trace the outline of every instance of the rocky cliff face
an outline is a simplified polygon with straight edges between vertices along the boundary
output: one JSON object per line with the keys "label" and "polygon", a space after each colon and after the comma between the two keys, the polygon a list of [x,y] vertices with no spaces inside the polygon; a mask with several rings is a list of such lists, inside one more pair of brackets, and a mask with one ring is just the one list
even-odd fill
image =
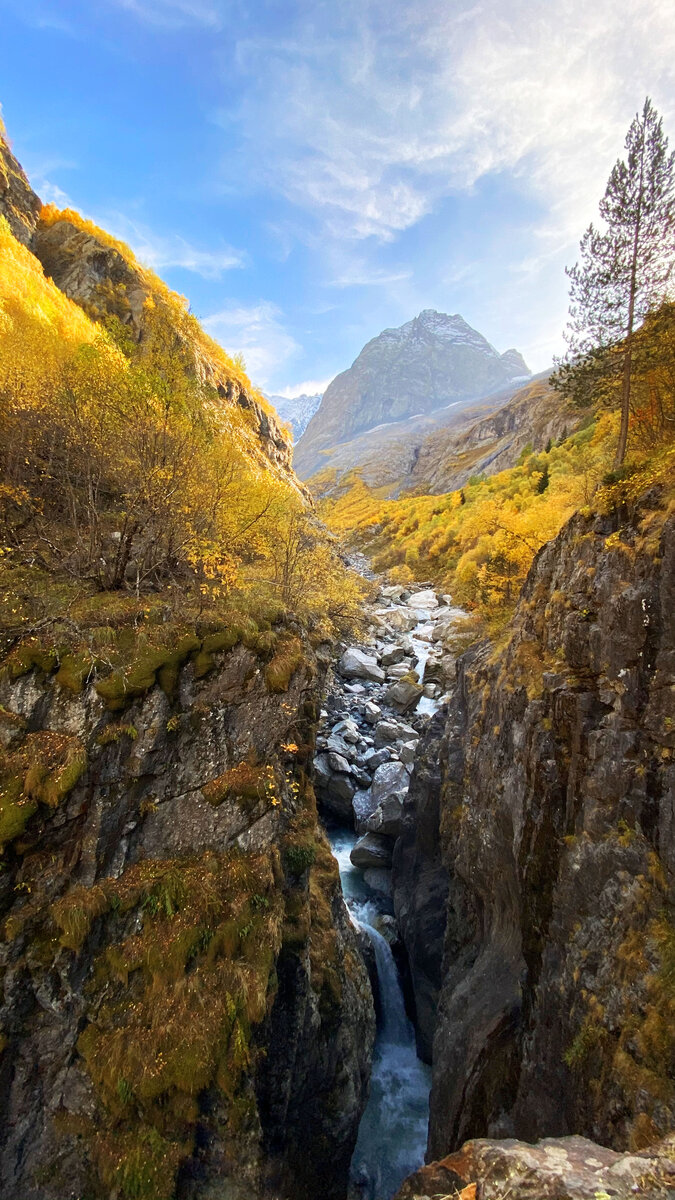
{"label": "rocky cliff face", "polygon": [[[646,1147],[674,1126],[675,929],[672,887],[675,865],[675,722],[675,519],[669,499],[655,489],[638,507],[576,516],[534,561],[506,645],[482,645],[463,657],[443,730],[433,731],[411,785],[394,870],[402,933],[410,950],[425,1039],[433,1035],[433,1079],[429,1149],[436,1158],[473,1136],[536,1138],[580,1133],[615,1149]],[[433,896],[443,896],[444,950],[440,961],[441,917],[437,913],[430,944],[436,949],[428,963],[424,941]]]}
{"label": "rocky cliff face", "polygon": [[33,191],[23,170],[12,153],[0,127],[0,214],[6,218],[13,234],[19,241],[26,245],[30,244],[40,214],[41,202]]}
{"label": "rocky cliff face", "polygon": [[68,297],[97,320],[113,317],[126,327],[138,345],[148,338],[151,324],[162,321],[164,344],[186,371],[215,390],[220,401],[238,406],[247,413],[253,432],[251,451],[297,485],[291,466],[292,448],[274,413],[262,403],[261,396],[242,384],[226,366],[221,350],[209,339],[169,290],[136,262],[130,252],[124,255],[111,238],[97,235],[93,228],[82,228],[67,218],[49,222],[41,218],[42,203],[0,134],[0,214],[6,218],[14,235],[36,255],[46,273]]}
{"label": "rocky cliff face", "polygon": [[125,694],[92,672],[75,679],[48,657],[7,661],[0,683],[0,832],[5,848],[0,894],[3,924],[0,1065],[0,1191],[7,1200],[57,1200],[66,1195],[114,1195],[121,1198],[312,1196],[342,1197],[366,1091],[375,1022],[369,982],[344,908],[336,866],[317,824],[315,801],[305,770],[312,753],[317,704],[316,664],[309,646],[275,675],[256,649],[226,635],[182,644],[177,662],[146,665]]}
{"label": "rocky cliff face", "polygon": [[515,350],[507,351],[503,357],[458,315],[451,316],[426,310],[399,328],[386,330],[367,344],[349,369],[336,377],[326,390],[320,408],[310,422],[295,451],[295,467],[302,478],[307,478],[326,463],[322,452],[381,424],[395,422],[487,394],[517,377],[530,375],[527,367]]}

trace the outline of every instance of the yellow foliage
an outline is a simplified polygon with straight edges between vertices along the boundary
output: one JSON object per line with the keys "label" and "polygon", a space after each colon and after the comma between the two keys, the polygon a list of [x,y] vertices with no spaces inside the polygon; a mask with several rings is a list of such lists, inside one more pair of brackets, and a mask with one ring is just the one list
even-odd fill
{"label": "yellow foliage", "polygon": [[[127,344],[114,328],[97,323],[46,278],[37,259],[13,237],[5,220],[0,218],[0,512],[0,623],[10,628],[44,610],[45,582],[51,577],[74,580],[99,590],[172,591],[171,600],[196,595],[202,613],[254,591],[263,599],[278,600],[331,635],[357,617],[362,594],[321,529],[307,518],[301,497],[286,474],[264,456],[251,410],[221,396],[250,386],[242,370],[203,331],[180,298],[135,261],[129,249],[75,213],[45,207],[43,225],[65,219],[117,251],[139,274],[147,293],[141,342]],[[25,600],[33,577],[38,591]]]}
{"label": "yellow foliage", "polygon": [[[383,500],[354,473],[339,499],[323,503],[323,515],[332,529],[355,540],[371,552],[375,569],[388,570],[393,581],[406,583],[415,577],[429,577],[452,594],[455,602],[499,625],[512,609],[535,553],[551,538],[578,507],[588,502],[612,458],[616,416],[607,413],[547,453],[523,455],[518,465],[491,477],[473,477],[461,491],[436,496],[403,496],[395,500]],[[547,476],[549,481],[542,492],[541,483]]]}

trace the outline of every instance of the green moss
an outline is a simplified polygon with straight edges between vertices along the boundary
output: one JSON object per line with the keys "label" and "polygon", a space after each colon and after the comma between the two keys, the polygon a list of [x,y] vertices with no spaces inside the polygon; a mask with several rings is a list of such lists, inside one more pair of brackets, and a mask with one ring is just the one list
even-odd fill
{"label": "green moss", "polygon": [[247,762],[243,762],[225,772],[202,787],[203,795],[208,802],[217,807],[230,797],[240,802],[244,808],[248,809],[267,797],[273,804],[276,800],[274,769],[270,766],[254,766]]}
{"label": "green moss", "polygon": [[11,679],[14,680],[26,674],[33,669],[37,669],[47,674],[51,674],[59,665],[59,657],[56,648],[52,646],[43,646],[36,642],[28,642],[17,647],[6,661],[6,667]]}
{"label": "green moss", "polygon": [[[259,855],[206,853],[202,858],[167,862],[146,860],[129,869],[120,879],[104,881],[105,902],[119,912],[137,909],[136,931],[119,944],[112,945],[96,960],[90,1011],[97,1014],[81,1035],[77,1045],[101,1104],[92,1149],[101,1184],[125,1197],[171,1196],[175,1171],[192,1146],[199,1113],[196,1099],[207,1087],[219,1091],[225,1104],[223,1134],[235,1137],[238,1125],[234,1115],[247,1086],[252,1030],[265,1018],[273,991],[274,966],[281,942],[282,896],[275,883],[275,851]],[[59,902],[60,925],[73,932],[73,941],[81,935],[80,910],[99,907],[93,897],[84,902],[81,890]],[[139,1176],[136,1145],[147,1151],[153,1172]]]}
{"label": "green moss", "polygon": [[77,739],[48,731],[26,735],[17,748],[0,753],[0,847],[4,847],[23,833],[30,818],[35,815],[41,803],[55,809],[77,783],[87,766],[86,750]]}
{"label": "green moss", "polygon": [[60,931],[60,940],[62,945],[72,950],[78,951],[84,943],[94,920],[108,911],[110,904],[110,897],[103,886],[96,886],[91,888],[77,887],[53,904],[50,911],[53,919]]}
{"label": "green moss", "polygon": [[299,877],[315,863],[317,856],[317,845],[312,841],[308,840],[298,844],[285,846],[284,855],[284,861],[291,875]]}
{"label": "green moss", "polygon": [[305,662],[304,648],[299,638],[288,636],[279,639],[278,647],[273,657],[265,669],[265,680],[268,691],[275,693],[287,692],[293,673]]}
{"label": "green moss", "polygon": [[204,639],[200,650],[194,657],[195,678],[201,678],[210,672],[215,666],[214,654],[228,652],[242,642],[248,645],[254,645],[257,637],[257,625],[251,619],[243,618],[227,626],[229,628],[207,635]]}
{"label": "green moss", "polygon": [[62,657],[55,679],[58,685],[67,689],[78,695],[101,663],[101,660],[87,652],[66,654]]}

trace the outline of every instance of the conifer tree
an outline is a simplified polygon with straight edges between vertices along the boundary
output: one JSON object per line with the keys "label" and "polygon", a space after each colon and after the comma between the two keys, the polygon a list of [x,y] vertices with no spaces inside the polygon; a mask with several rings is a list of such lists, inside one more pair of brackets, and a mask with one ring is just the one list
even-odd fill
{"label": "conifer tree", "polygon": [[567,360],[562,362],[554,382],[560,390],[571,394],[598,390],[612,374],[621,381],[621,423],[614,467],[622,466],[626,452],[630,411],[634,331],[667,295],[675,263],[675,152],[670,153],[660,118],[647,96],[641,113],[636,114],[625,140],[626,159],[617,159],[598,209],[605,227],[599,230],[591,223],[580,242],[580,261],[566,272],[570,279],[570,319],[565,336],[569,346]]}

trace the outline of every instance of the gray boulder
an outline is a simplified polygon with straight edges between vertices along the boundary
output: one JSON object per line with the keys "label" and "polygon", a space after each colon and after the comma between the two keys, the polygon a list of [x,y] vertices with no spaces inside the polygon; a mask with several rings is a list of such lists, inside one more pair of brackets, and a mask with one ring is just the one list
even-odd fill
{"label": "gray boulder", "polygon": [[351,863],[358,867],[369,868],[374,867],[379,868],[391,866],[393,845],[390,839],[371,833],[367,833],[357,841],[350,854]]}
{"label": "gray boulder", "polygon": [[380,662],[383,667],[390,667],[400,662],[406,655],[406,651],[402,645],[393,645],[385,648],[380,657]]}
{"label": "gray boulder", "polygon": [[[400,835],[403,813],[403,799],[398,795],[390,795],[379,804],[368,819],[365,826],[367,831],[383,835],[395,839]],[[407,786],[408,778],[404,768]]]}
{"label": "gray boulder", "polygon": [[408,679],[402,679],[390,686],[385,695],[385,701],[401,713],[406,713],[415,707],[423,693],[422,686]]}
{"label": "gray boulder", "polygon": [[372,680],[376,682],[384,682],[385,675],[378,665],[376,658],[355,647],[346,650],[341,657],[338,666],[339,673],[345,678],[360,678]]}
{"label": "gray boulder", "polygon": [[366,722],[372,725],[376,724],[382,715],[382,711],[377,704],[371,701],[367,701],[364,706],[363,714]]}
{"label": "gray boulder", "polygon": [[375,771],[371,788],[371,793],[375,806],[391,796],[395,796],[402,800],[408,790],[409,778],[403,763],[394,761],[382,765]]}

